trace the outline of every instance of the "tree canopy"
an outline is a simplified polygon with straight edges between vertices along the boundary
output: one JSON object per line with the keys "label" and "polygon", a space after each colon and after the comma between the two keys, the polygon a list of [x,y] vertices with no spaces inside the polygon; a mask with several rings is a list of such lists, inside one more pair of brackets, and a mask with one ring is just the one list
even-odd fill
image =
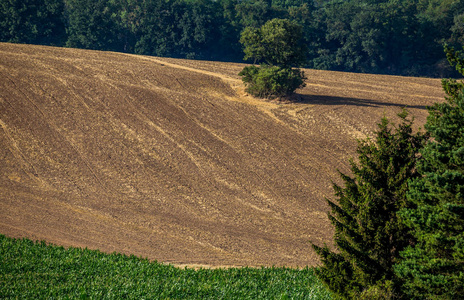
{"label": "tree canopy", "polygon": [[303,40],[303,27],[286,19],[272,19],[259,28],[250,27],[246,27],[241,34],[240,42],[244,47],[245,59],[253,59],[254,63],[259,62],[264,62],[270,65],[281,66],[283,67],[300,66],[306,61],[306,54],[307,50]]}
{"label": "tree canopy", "polygon": [[0,41],[6,42],[38,44],[47,45],[62,46],[66,38],[65,31],[65,23],[63,22],[62,15],[65,8],[63,0],[0,0]]}
{"label": "tree canopy", "polygon": [[[248,57],[261,62],[286,65],[288,60],[294,61],[296,66],[343,71],[426,76],[436,76],[451,75],[452,69],[443,64],[442,43],[446,42],[457,45],[462,42],[464,1],[443,0],[349,0],[341,1],[307,0],[148,0],[141,1],[127,0],[58,0],[0,0],[0,41],[74,47],[128,52],[140,54],[186,58],[242,62],[241,32],[254,38],[260,37],[261,46],[250,50]],[[282,31],[275,31],[278,22],[268,24],[263,30],[259,28],[272,19],[285,19],[301,27],[305,60],[299,52],[290,54],[286,48],[273,47],[278,51],[266,59],[262,57],[263,47],[276,45],[262,38],[265,34],[271,37],[271,41],[280,41],[290,46],[295,40],[288,32],[296,32],[290,28],[280,27]]]}

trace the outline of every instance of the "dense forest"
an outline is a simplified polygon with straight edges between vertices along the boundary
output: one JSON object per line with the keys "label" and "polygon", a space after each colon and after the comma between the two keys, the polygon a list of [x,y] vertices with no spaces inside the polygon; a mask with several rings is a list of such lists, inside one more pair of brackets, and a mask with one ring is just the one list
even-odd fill
{"label": "dense forest", "polygon": [[0,41],[5,42],[38,44],[123,52],[168,57],[241,62],[244,55],[239,41],[241,32],[247,27],[259,27],[273,18],[289,19],[303,26],[305,42],[308,50],[306,67],[320,69],[359,72],[421,76],[447,76],[451,75],[443,50],[443,44],[459,45],[464,43],[464,1],[458,0],[336,0],[332,1],[318,0],[0,0]]}

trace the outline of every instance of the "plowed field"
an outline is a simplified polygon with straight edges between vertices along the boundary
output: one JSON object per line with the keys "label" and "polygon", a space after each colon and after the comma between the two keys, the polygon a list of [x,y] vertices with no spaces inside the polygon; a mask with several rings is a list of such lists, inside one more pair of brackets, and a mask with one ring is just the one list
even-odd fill
{"label": "plowed field", "polygon": [[381,76],[306,70],[307,84],[292,101],[263,101],[247,96],[237,74],[245,65],[159,58],[104,52],[0,43],[0,233],[13,237],[26,237],[65,246],[87,247],[108,252],[116,251],[180,265],[223,266],[299,266],[314,265],[318,262],[309,242],[331,244],[333,231],[326,215],[327,207],[324,198],[333,196],[332,181],[338,182],[337,170],[349,172],[348,159],[355,156],[356,139],[370,136],[383,115],[392,118],[406,105],[419,126],[423,126],[427,115],[426,106],[443,99],[440,81],[433,79]]}

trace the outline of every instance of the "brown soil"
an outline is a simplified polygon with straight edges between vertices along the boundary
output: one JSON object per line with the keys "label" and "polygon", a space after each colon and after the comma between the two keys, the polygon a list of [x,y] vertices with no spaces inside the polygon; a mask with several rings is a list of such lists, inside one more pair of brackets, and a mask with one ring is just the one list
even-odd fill
{"label": "brown soil", "polygon": [[167,59],[115,53],[23,45],[0,44],[0,233],[13,237],[25,237],[61,245],[121,252],[173,264],[196,266],[299,266],[314,265],[318,262],[309,242],[331,244],[333,231],[326,215],[327,207],[324,198],[333,196],[331,181],[339,182],[337,169],[348,173],[348,159],[355,156],[356,139],[370,136],[383,115],[394,118],[404,105],[408,107],[418,126],[423,126],[427,115],[426,106],[444,100],[440,80],[306,70],[307,84],[292,101],[261,101],[246,95],[237,74],[244,65],[210,62]]}

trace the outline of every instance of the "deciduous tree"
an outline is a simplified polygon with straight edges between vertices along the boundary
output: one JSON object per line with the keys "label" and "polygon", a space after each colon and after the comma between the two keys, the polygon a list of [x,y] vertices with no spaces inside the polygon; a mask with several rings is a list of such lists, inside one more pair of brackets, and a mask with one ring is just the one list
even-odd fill
{"label": "deciduous tree", "polygon": [[245,28],[241,35],[240,41],[244,47],[245,59],[252,59],[256,62],[263,62],[269,65],[280,66],[286,68],[294,66],[299,68],[306,60],[306,48],[303,41],[303,34],[301,26],[286,19],[274,19],[267,22],[259,28],[249,27]]}
{"label": "deciduous tree", "polygon": [[21,43],[62,46],[65,41],[65,25],[63,21],[63,13],[64,5],[62,0],[0,0],[0,41],[6,42]]}
{"label": "deciduous tree", "polygon": [[246,91],[255,96],[263,98],[269,98],[286,96],[291,94],[298,88],[304,86],[305,77],[304,72],[299,69],[292,69],[292,66],[300,66],[305,60],[305,53],[306,49],[302,40],[303,38],[302,27],[295,23],[285,19],[274,19],[267,22],[259,28],[248,27],[242,32],[240,42],[244,45],[245,59],[254,59],[254,63],[259,62],[265,63],[259,68],[254,66],[246,67],[239,73],[247,87]]}

